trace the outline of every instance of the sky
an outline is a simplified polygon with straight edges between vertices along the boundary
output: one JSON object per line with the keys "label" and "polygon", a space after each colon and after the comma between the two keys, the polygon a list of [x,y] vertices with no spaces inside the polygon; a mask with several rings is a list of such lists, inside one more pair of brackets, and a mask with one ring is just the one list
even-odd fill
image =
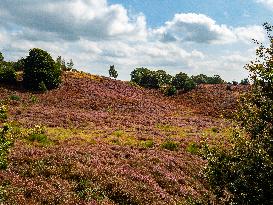
{"label": "sky", "polygon": [[266,44],[266,35],[261,24],[265,22],[273,23],[273,0],[147,0],[17,0],[0,0],[0,49],[6,60],[15,60],[28,55],[29,49],[37,47],[48,51],[55,60],[59,55],[68,60],[73,59],[75,69],[101,75],[108,76],[109,65],[114,65],[119,74],[118,80],[129,80],[131,71],[138,67],[146,67],[152,69],[162,69],[173,75],[180,72],[184,72],[190,75],[196,75],[202,73],[208,75],[218,74],[227,81],[239,81],[249,75],[243,66],[255,58],[255,50],[256,46],[251,39],[255,39]]}

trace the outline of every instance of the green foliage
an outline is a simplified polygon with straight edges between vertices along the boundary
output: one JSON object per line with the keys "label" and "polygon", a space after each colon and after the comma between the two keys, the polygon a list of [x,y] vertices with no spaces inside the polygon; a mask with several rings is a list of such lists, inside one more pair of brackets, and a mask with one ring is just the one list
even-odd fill
{"label": "green foliage", "polygon": [[186,73],[179,72],[181,73],[176,74],[172,81],[172,85],[176,87],[177,90],[182,90],[183,92],[187,92],[195,88],[196,86],[196,84],[191,78],[190,79]]}
{"label": "green foliage", "polygon": [[173,151],[177,151],[179,147],[179,144],[178,143],[171,140],[167,140],[161,144],[161,147],[168,150]]}
{"label": "green foliage", "polygon": [[172,96],[177,94],[177,90],[175,86],[169,86],[165,92],[166,95],[168,96]]}
{"label": "green foliage", "polygon": [[242,79],[240,83],[242,85],[249,85],[250,83],[248,78],[244,78],[246,79]]}
{"label": "green foliage", "polygon": [[215,147],[204,146],[204,151],[208,164],[205,170],[205,175],[210,185],[212,190],[220,201],[231,204],[273,204],[273,126],[273,50],[273,38],[271,34],[273,28],[268,24],[263,24],[267,31],[270,42],[270,46],[266,47],[256,41],[259,47],[256,52],[257,59],[244,67],[251,72],[251,78],[254,82],[252,92],[241,98],[240,108],[237,117],[240,127],[247,134],[243,135],[240,131],[235,130],[233,136],[233,144],[229,147],[216,149]]}
{"label": "green foliage", "polygon": [[39,101],[38,100],[37,96],[33,95],[31,95],[29,100],[30,100],[31,103],[35,103]]}
{"label": "green foliage", "polygon": [[5,122],[7,119],[7,110],[6,106],[2,105],[1,107],[0,105],[0,122]]}
{"label": "green foliage", "polygon": [[33,142],[37,142],[43,145],[47,145],[51,144],[51,141],[50,141],[45,133],[45,129],[43,127],[39,126],[35,126],[34,128],[30,129],[30,130],[27,136],[26,137],[27,140]]}
{"label": "green foliage", "polygon": [[52,89],[58,87],[61,81],[61,72],[60,68],[54,61],[50,55],[45,51],[41,49],[35,48],[30,50],[29,54],[30,55],[26,57],[25,62],[23,81],[25,87],[32,90],[39,90],[41,89],[43,84],[48,89]]}
{"label": "green foliage", "polygon": [[141,142],[141,146],[144,148],[150,148],[154,147],[154,143],[155,144],[153,140],[146,140]]}
{"label": "green foliage", "polygon": [[12,95],[8,98],[10,98],[10,100],[16,101],[20,101],[20,96],[16,95]]}
{"label": "green foliage", "polygon": [[111,65],[109,71],[109,76],[115,78],[115,80],[118,76],[118,72],[115,70],[114,65]]}
{"label": "green foliage", "polygon": [[15,71],[23,71],[25,66],[25,60],[26,59],[22,58],[17,61],[13,63],[13,67]]}
{"label": "green foliage", "polygon": [[222,84],[226,82],[218,75],[214,75],[213,77],[208,77],[207,80],[207,84]]}
{"label": "green foliage", "polygon": [[193,142],[194,143],[190,143],[187,147],[186,150],[192,154],[198,154],[199,152],[199,148],[200,148],[197,144]]}
{"label": "green foliage", "polygon": [[198,74],[200,75],[193,76],[191,77],[192,79],[197,85],[202,84],[207,84],[208,82],[208,76],[207,76],[203,74]]}
{"label": "green foliage", "polygon": [[1,51],[0,53],[0,63],[4,61],[4,57]]}
{"label": "green foliage", "polygon": [[163,70],[161,70],[153,71],[146,68],[136,68],[135,70],[131,72],[131,81],[138,84],[139,85],[148,88],[155,88],[157,89],[161,87],[162,86],[169,85],[171,84],[172,76],[168,74]]}
{"label": "green foliage", "polygon": [[7,118],[7,108],[2,105],[0,108],[0,170],[2,169],[6,169],[8,164],[7,159],[7,155],[10,148],[12,144],[12,141],[8,139],[7,135],[10,128],[7,124],[1,124],[1,121],[4,120],[4,122]]}
{"label": "green foliage", "polygon": [[16,73],[12,66],[4,64],[0,64],[0,83],[10,84],[14,84],[16,81]]}

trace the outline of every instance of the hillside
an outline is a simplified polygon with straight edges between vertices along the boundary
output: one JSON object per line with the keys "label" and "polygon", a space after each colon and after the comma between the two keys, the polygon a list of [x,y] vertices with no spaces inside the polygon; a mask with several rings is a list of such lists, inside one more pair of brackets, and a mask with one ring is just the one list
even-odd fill
{"label": "hillside", "polygon": [[[197,199],[204,194],[209,194],[199,170],[205,163],[197,154],[200,142],[206,139],[212,143],[226,143],[230,125],[229,121],[219,116],[233,113],[239,94],[246,91],[248,87],[238,87],[231,91],[226,90],[226,85],[213,85],[201,86],[191,92],[174,97],[165,97],[158,91],[145,89],[131,85],[130,83],[87,74],[68,72],[63,77],[63,83],[59,88],[42,94],[38,93],[31,93],[23,90],[0,87],[0,99],[9,103],[9,116],[21,137],[16,140],[9,157],[10,165],[6,171],[0,171],[0,187],[5,187],[7,193],[1,195],[10,204],[16,203],[21,204],[188,204],[193,198]],[[42,139],[28,137],[31,131],[46,136]]]}

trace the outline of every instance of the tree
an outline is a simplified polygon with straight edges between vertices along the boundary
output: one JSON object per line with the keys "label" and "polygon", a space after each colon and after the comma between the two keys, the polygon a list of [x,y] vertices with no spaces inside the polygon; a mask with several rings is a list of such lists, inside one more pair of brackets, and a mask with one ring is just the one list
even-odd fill
{"label": "tree", "polygon": [[115,70],[114,65],[110,65],[109,74],[109,76],[115,78],[115,80],[118,76],[118,72]]}
{"label": "tree", "polygon": [[196,86],[195,82],[190,78],[189,78],[187,74],[185,73],[179,72],[181,73],[176,74],[172,81],[172,85],[176,87],[177,90],[181,90],[185,92],[187,92],[195,88]]}
{"label": "tree", "polygon": [[248,78],[244,78],[246,79],[242,79],[240,83],[242,85],[249,85],[250,83]]}
{"label": "tree", "polygon": [[0,63],[4,61],[4,57],[2,53],[0,51]]}
{"label": "tree", "polygon": [[200,75],[193,76],[191,77],[194,82],[198,85],[201,84],[207,84],[208,78],[209,77],[203,74],[198,74]]}
{"label": "tree", "polygon": [[58,87],[61,81],[61,71],[57,64],[55,62],[50,55],[50,54],[43,50],[38,48],[34,48],[29,51],[29,56],[26,57],[25,61],[25,65],[23,77],[23,83],[26,88],[33,90],[39,90],[43,84],[46,86],[46,89],[52,89]]}
{"label": "tree", "polygon": [[8,65],[0,64],[0,83],[9,84],[14,84],[16,81],[16,72],[12,66]]}
{"label": "tree", "polygon": [[255,42],[259,46],[256,52],[257,56],[256,60],[249,63],[245,67],[251,74],[251,78],[253,82],[251,93],[247,94],[241,99],[240,108],[236,118],[240,131],[235,130],[233,136],[233,141],[232,146],[218,149],[214,147],[205,146],[205,156],[208,161],[208,164],[205,170],[205,175],[213,191],[218,199],[230,204],[269,204],[273,204],[273,105],[273,38],[271,34],[273,29],[269,24],[265,23],[264,27],[267,32],[270,44],[268,48],[256,41]]}
{"label": "tree", "polygon": [[225,82],[219,75],[215,75],[212,77],[208,77],[207,79],[207,83],[210,84],[223,84]]}

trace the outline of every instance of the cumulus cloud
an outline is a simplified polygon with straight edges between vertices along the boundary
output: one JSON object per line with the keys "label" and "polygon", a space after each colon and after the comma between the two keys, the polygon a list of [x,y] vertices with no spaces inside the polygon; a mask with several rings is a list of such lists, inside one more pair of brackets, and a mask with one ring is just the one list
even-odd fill
{"label": "cumulus cloud", "polygon": [[[31,29],[32,33],[37,32],[35,36],[39,36],[39,32],[45,32],[52,33],[65,40],[77,40],[81,38],[86,38],[91,40],[110,39],[122,38],[126,35],[129,40],[129,38],[138,39],[145,38],[146,34],[146,21],[144,15],[139,15],[133,19],[128,18],[127,10],[122,5],[107,5],[106,0],[55,0],[39,1],[41,0],[23,0],[25,1],[17,0],[10,1],[8,0],[1,0],[0,9],[0,16],[2,20],[2,24],[15,24],[25,30]],[[25,32],[26,36],[29,32]]]}
{"label": "cumulus cloud", "polygon": [[188,42],[202,43],[211,44],[223,44],[232,43],[236,42],[240,40],[249,43],[253,38],[257,38],[257,40],[264,41],[264,34],[263,30],[261,26],[255,26],[241,27],[235,28],[224,25],[218,25],[214,20],[204,14],[186,13],[181,14],[176,14],[172,20],[165,23],[165,25],[153,31],[153,34],[158,36],[164,42],[173,42],[177,41]]}
{"label": "cumulus cloud", "polygon": [[176,14],[171,21],[166,22],[164,26],[154,31],[154,33],[162,35],[162,41],[168,41],[166,42],[175,41],[190,41],[200,43],[226,42],[235,41],[236,37],[232,31],[225,25],[217,25],[215,21],[205,15],[201,14],[189,13],[185,14]]}

